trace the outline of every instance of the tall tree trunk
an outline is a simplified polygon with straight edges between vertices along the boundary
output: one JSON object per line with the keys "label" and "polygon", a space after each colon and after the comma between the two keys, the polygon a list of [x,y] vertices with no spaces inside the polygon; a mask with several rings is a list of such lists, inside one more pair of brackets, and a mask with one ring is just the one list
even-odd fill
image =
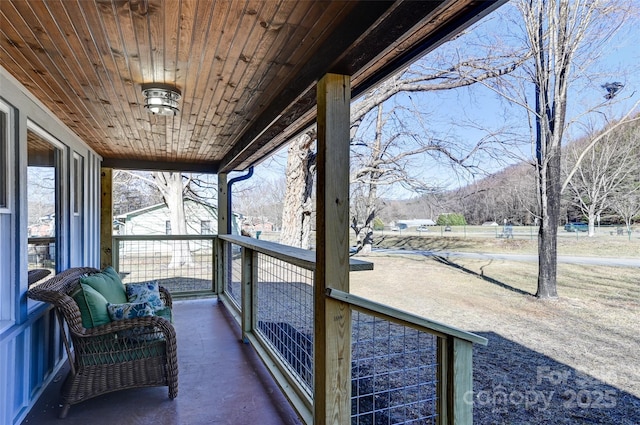
{"label": "tall tree trunk", "polygon": [[539,259],[537,291],[536,296],[540,298],[557,298],[557,236],[560,212],[560,156],[559,147],[551,148],[557,152],[549,152],[550,158],[543,166],[539,167],[541,211],[541,217],[538,241],[538,249]]}
{"label": "tall tree trunk", "polygon": [[[187,235],[186,216],[184,206],[184,186],[181,172],[154,172],[152,175],[160,191],[169,210],[172,235]],[[168,266],[170,268],[177,268],[182,266],[191,264],[193,262],[188,241],[174,241],[173,245],[172,258]]]}
{"label": "tall tree trunk", "polygon": [[[377,185],[382,173],[372,166],[372,170],[368,174],[368,183],[367,194],[365,204],[365,221],[363,229],[364,237],[362,241],[357,241],[363,245],[358,251],[365,254],[371,252],[373,243],[373,223],[375,219],[377,195]],[[381,161],[383,152],[382,145],[382,132],[384,123],[383,116],[383,104],[377,106],[376,128],[376,132],[372,150],[372,156],[370,160],[372,165]]]}
{"label": "tall tree trunk", "polygon": [[310,248],[311,230],[313,207],[312,192],[316,158],[313,148],[316,140],[316,133],[315,129],[298,136],[292,143],[289,148],[286,172],[286,191],[283,206],[281,243],[287,245],[308,249]]}

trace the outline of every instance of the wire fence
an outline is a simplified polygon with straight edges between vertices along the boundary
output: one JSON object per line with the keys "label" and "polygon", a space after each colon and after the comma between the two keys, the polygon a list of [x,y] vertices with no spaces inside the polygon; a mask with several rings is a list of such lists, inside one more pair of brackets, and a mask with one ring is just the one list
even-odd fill
{"label": "wire fence", "polygon": [[213,291],[213,244],[216,236],[114,236],[114,267],[121,276],[124,283],[134,283],[154,280],[174,294],[193,292]]}
{"label": "wire fence", "polygon": [[225,290],[231,301],[235,303],[236,306],[239,310],[242,302],[241,286],[242,272],[242,263],[241,246],[226,242],[225,242],[223,246],[227,254],[224,258],[230,258],[227,264],[226,273],[227,273]]}
{"label": "wire fence", "polygon": [[[351,425],[420,425],[436,424],[439,420],[439,410],[449,397],[458,399],[471,388],[471,379],[453,367],[453,354],[437,339],[444,335],[451,336],[454,342],[466,341],[458,347],[458,355],[465,370],[471,370],[471,364],[465,364],[472,343],[486,343],[486,339],[441,324],[437,324],[354,295],[327,287],[328,297],[351,305],[351,403],[350,419]],[[241,324],[247,340],[251,341],[291,400],[307,423],[311,423],[314,406],[314,340],[318,330],[314,328],[315,256],[306,251],[285,247],[281,249],[271,242],[242,241],[229,235],[224,255],[228,257],[224,299],[228,299],[240,309],[237,319]],[[241,285],[249,284],[244,293],[240,294]],[[461,418],[471,413],[459,411]],[[360,265],[353,263],[353,270],[359,270]],[[244,259],[251,260],[251,264],[241,264]],[[450,379],[460,373],[461,379]],[[243,271],[252,275],[241,276]],[[243,294],[252,299],[242,299]],[[442,357],[443,365],[437,364]]]}
{"label": "wire fence", "polygon": [[[472,225],[456,226],[442,226],[438,225],[430,226],[408,227],[403,229],[393,228],[375,231],[374,236],[393,236],[397,235],[410,236],[437,237],[478,238],[496,238],[530,240],[536,240],[539,232],[539,226],[494,224],[483,226]],[[588,225],[583,223],[578,224],[572,223],[558,228],[558,237],[569,240],[573,239],[578,240],[594,237],[606,241],[625,241],[640,242],[640,228],[636,225],[629,228],[619,225],[595,225],[593,229],[593,235],[589,236]]]}
{"label": "wire fence", "polygon": [[352,317],[352,425],[423,424],[435,424],[437,417],[437,339],[435,335],[354,310]]}
{"label": "wire fence", "polygon": [[256,289],[257,302],[256,307],[256,330],[278,355],[289,371],[308,393],[312,395],[313,383],[313,294],[314,272],[279,259],[260,253],[258,257],[258,273]]}

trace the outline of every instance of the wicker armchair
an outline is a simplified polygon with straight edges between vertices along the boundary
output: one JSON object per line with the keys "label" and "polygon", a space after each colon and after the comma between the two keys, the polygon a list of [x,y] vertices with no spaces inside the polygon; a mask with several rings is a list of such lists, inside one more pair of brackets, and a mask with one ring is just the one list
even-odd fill
{"label": "wicker armchair", "polygon": [[44,278],[48,276],[51,272],[50,270],[46,269],[33,269],[28,271],[28,284],[31,285]]}
{"label": "wicker armchair", "polygon": [[[28,291],[28,296],[33,299],[54,304],[61,327],[71,369],[62,388],[63,406],[60,417],[65,418],[71,405],[102,394],[123,389],[151,386],[168,386],[169,399],[175,399],[178,391],[178,373],[176,335],[172,324],[162,317],[154,316],[116,321],[89,329],[83,327],[79,307],[71,295],[78,290],[80,277],[87,273],[94,273],[99,271],[93,268],[72,268],[57,275]],[[166,306],[171,307],[173,302],[168,291],[161,287],[160,294]]]}

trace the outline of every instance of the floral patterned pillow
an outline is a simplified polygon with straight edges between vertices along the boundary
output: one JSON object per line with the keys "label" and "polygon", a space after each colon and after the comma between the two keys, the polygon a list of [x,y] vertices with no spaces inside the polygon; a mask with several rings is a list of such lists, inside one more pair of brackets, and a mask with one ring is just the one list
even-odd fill
{"label": "floral patterned pillow", "polygon": [[148,303],[153,308],[154,312],[165,307],[159,292],[159,286],[157,281],[143,282],[145,283],[127,284],[126,287],[126,292],[128,303]]}
{"label": "floral patterned pillow", "polygon": [[[150,316],[154,316],[154,312],[153,308],[150,304],[146,303],[139,303],[107,304],[107,310],[112,321],[131,319]],[[157,340],[163,337],[153,326],[142,326],[118,332],[118,335],[132,341],[140,342]]]}
{"label": "floral patterned pillow", "polygon": [[140,317],[153,316],[154,312],[153,307],[148,303],[145,302],[141,303],[129,303],[117,304],[107,303],[107,310],[112,321],[131,319]]}

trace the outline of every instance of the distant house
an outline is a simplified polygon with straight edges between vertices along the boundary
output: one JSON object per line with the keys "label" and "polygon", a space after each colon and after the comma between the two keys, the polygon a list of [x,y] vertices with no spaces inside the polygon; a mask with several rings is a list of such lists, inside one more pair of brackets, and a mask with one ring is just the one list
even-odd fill
{"label": "distant house", "polygon": [[250,233],[261,232],[270,232],[274,231],[274,224],[268,220],[260,217],[253,217],[245,216],[242,221],[242,229]]}
{"label": "distant house", "polygon": [[55,214],[50,214],[45,216],[39,217],[37,223],[29,225],[27,231],[28,237],[48,237],[55,236]]}
{"label": "distant house", "polygon": [[[169,235],[174,234],[171,225],[168,207],[164,203],[160,203],[116,216],[114,222],[114,233],[122,235]],[[217,234],[217,224],[218,218],[217,207],[191,198],[185,198],[184,203],[187,226],[187,235],[210,235]],[[232,234],[239,234],[238,215],[234,213],[232,221]]]}

